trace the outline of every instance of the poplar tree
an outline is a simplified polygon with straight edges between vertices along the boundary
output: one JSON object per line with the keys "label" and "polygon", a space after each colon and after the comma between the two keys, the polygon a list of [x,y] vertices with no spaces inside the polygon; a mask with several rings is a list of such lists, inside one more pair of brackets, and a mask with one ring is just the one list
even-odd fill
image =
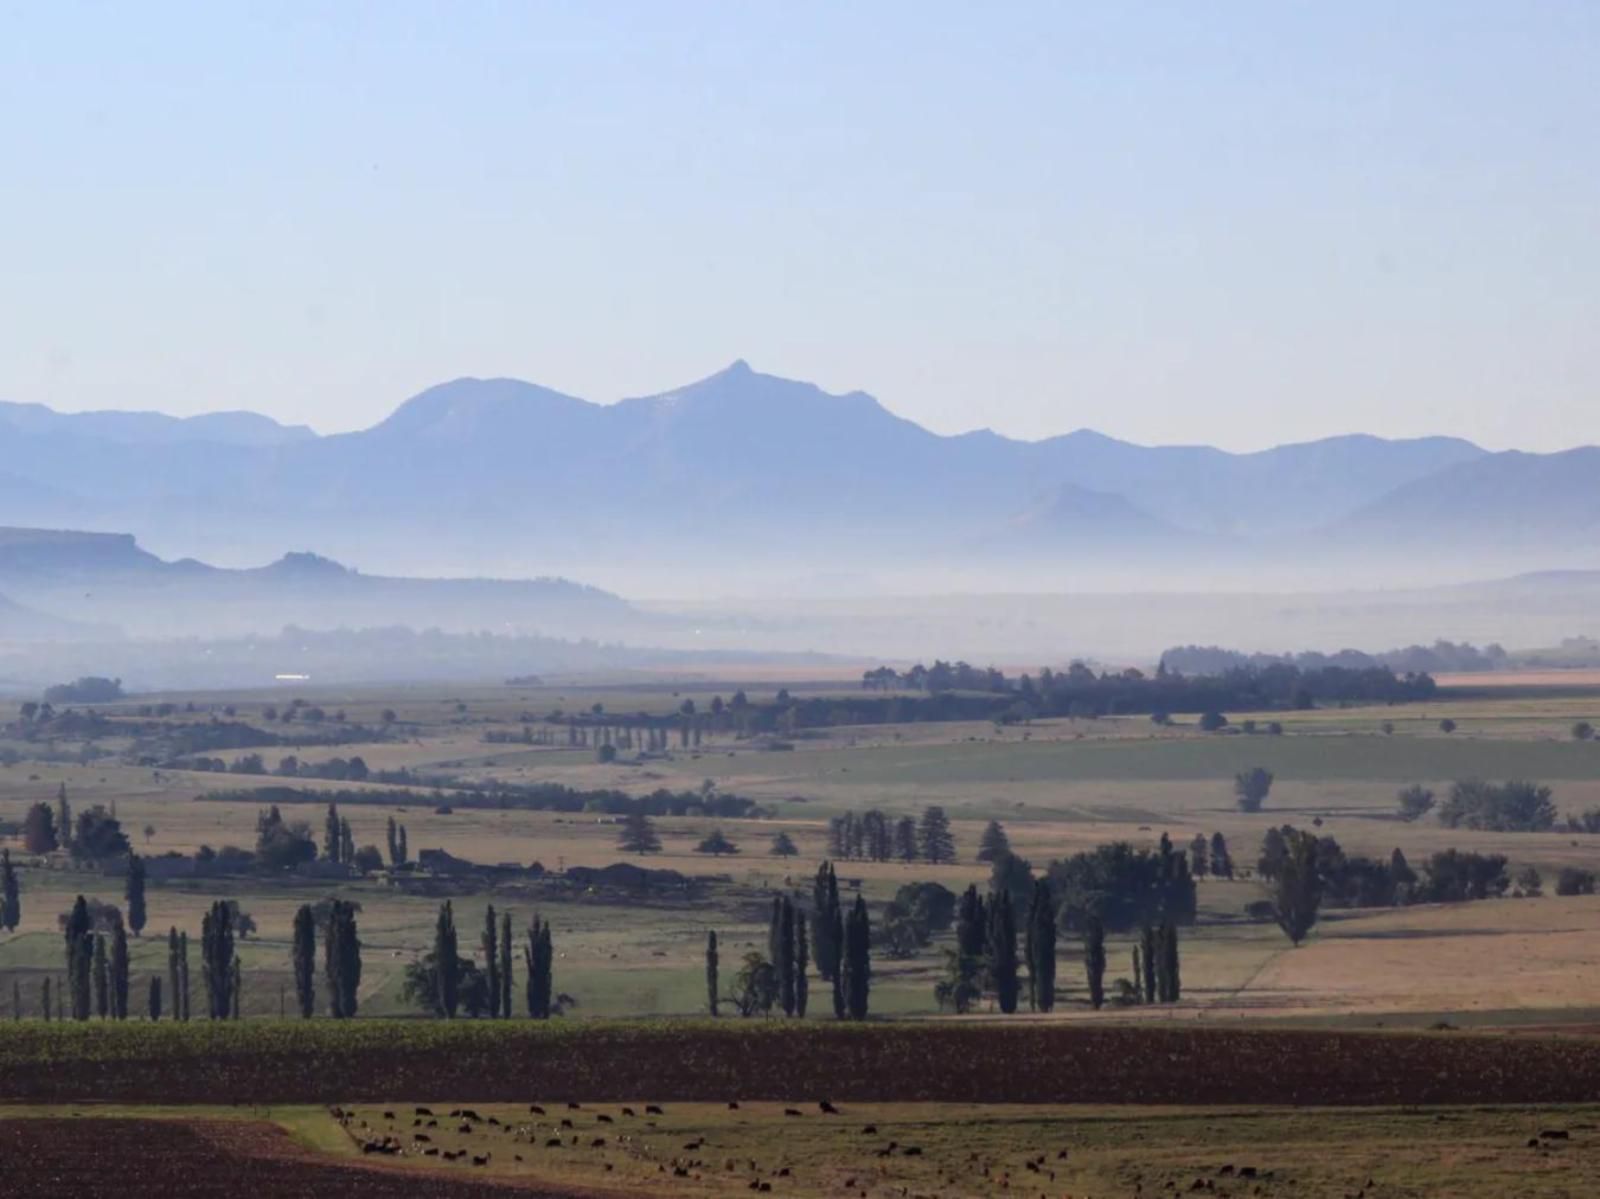
{"label": "poplar tree", "polygon": [[242,990],[242,968],[240,959],[236,954],[230,967],[229,990],[229,1018],[235,1021],[241,1019]]}
{"label": "poplar tree", "polygon": [[312,1018],[315,1007],[316,922],[312,905],[306,904],[299,908],[294,919],[292,955],[297,1005],[302,1018]]}
{"label": "poplar tree", "polygon": [[832,914],[832,929],[831,936],[834,944],[840,948],[831,981],[832,993],[832,1003],[836,1019],[845,1018],[847,1008],[845,990],[845,973],[844,952],[846,944],[846,933],[843,914],[840,908],[834,907]]}
{"label": "poplar tree", "polygon": [[454,1018],[459,1000],[459,969],[458,946],[451,902],[447,900],[440,907],[436,925],[434,944],[435,976],[438,989],[437,1006],[446,1018]]}
{"label": "poplar tree", "polygon": [[501,990],[500,1009],[501,1018],[509,1019],[513,1013],[513,942],[511,912],[504,912],[501,919],[500,940],[500,986]]}
{"label": "poplar tree", "polygon": [[341,1020],[356,1016],[362,966],[354,903],[332,900],[325,944],[325,970],[329,992],[330,1015]]}
{"label": "poplar tree", "polygon": [[235,976],[234,963],[234,944],[231,911],[226,901],[217,900],[202,921],[202,957],[203,979],[207,994],[209,1018],[216,1020],[229,1019],[233,1013],[232,988]]}
{"label": "poplar tree", "polygon": [[72,1019],[79,1021],[88,1020],[91,1010],[92,964],[94,935],[85,897],[79,894],[69,915],[65,931],[67,979],[70,996]]}
{"label": "poplar tree", "polygon": [[1177,1003],[1181,997],[1181,987],[1178,932],[1175,924],[1169,920],[1162,927],[1161,938],[1163,967],[1161,971],[1164,990],[1163,1001],[1167,1003]]}
{"label": "poplar tree", "polygon": [[527,975],[526,998],[529,1017],[536,1019],[548,1019],[551,1013],[553,994],[553,948],[551,926],[536,914],[528,932],[528,943],[524,951]]}
{"label": "poplar tree", "polygon": [[330,801],[326,812],[323,842],[323,856],[326,860],[336,863],[340,861],[341,839],[341,824],[336,802]]}
{"label": "poplar tree", "polygon": [[389,860],[392,866],[398,866],[401,862],[399,851],[397,824],[392,814],[387,820],[386,837]]}
{"label": "poplar tree", "polygon": [[111,1014],[110,982],[105,936],[96,934],[93,938],[92,966],[95,1014],[103,1021]]}
{"label": "poplar tree", "polygon": [[20,899],[20,886],[7,849],[0,851],[0,927],[4,927],[8,933],[14,931],[20,921],[21,912]]}
{"label": "poplar tree", "polygon": [[1224,835],[1218,830],[1211,838],[1209,855],[1211,872],[1213,876],[1230,880],[1234,877],[1234,869],[1230,853]]}
{"label": "poplar tree", "polygon": [[795,923],[795,934],[794,938],[795,954],[794,984],[795,988],[795,1015],[803,1019],[806,1014],[809,986],[807,976],[807,970],[809,966],[807,932],[807,922],[804,912],[796,908],[794,913]]}
{"label": "poplar tree", "polygon": [[147,1017],[152,1022],[159,1022],[162,1014],[162,983],[160,975],[153,975],[148,979],[147,1000]]}
{"label": "poplar tree", "polygon": [[125,1020],[129,1014],[130,968],[127,934],[119,922],[113,933],[110,965],[111,985],[111,1014],[114,1019]]}
{"label": "poplar tree", "polygon": [[171,1015],[174,1020],[181,1019],[181,1004],[179,998],[178,935],[175,926],[169,926],[167,967],[168,971],[168,987],[172,1009]]}
{"label": "poplar tree", "polygon": [[1042,878],[1035,881],[1028,922],[1031,953],[1029,960],[1030,991],[1036,1011],[1051,1012],[1055,1002],[1056,952],[1056,927],[1052,897],[1048,880]]}
{"label": "poplar tree", "polygon": [[989,905],[989,924],[987,942],[989,966],[1000,1010],[1006,1014],[1013,1014],[1018,1009],[1019,983],[1015,922],[1009,891],[1001,890],[998,895],[992,896]]}
{"label": "poplar tree", "polygon": [[[1105,929],[1099,916],[1092,915],[1087,918],[1084,929],[1084,960],[1091,1005],[1097,1011],[1104,1004],[1104,979],[1106,968]],[[1135,955],[1137,961],[1137,949]]]}
{"label": "poplar tree", "polygon": [[341,818],[339,824],[339,839],[340,851],[338,861],[349,866],[355,862],[355,847],[352,829],[347,818]]}
{"label": "poplar tree", "polygon": [[125,896],[127,912],[127,924],[135,936],[140,936],[147,922],[146,899],[146,869],[143,859],[135,854],[130,854],[125,882]]}
{"label": "poplar tree", "polygon": [[73,831],[70,805],[68,801],[65,783],[63,781],[58,788],[56,822],[58,846],[62,849],[70,851],[73,846]]}
{"label": "poplar tree", "polygon": [[812,929],[814,956],[820,977],[831,982],[838,976],[842,944],[834,932],[840,907],[836,874],[830,862],[824,861],[819,867],[813,887],[813,914]]}
{"label": "poplar tree", "polygon": [[42,1018],[46,1023],[51,1020],[51,979],[46,976],[41,985],[41,1010]]}
{"label": "poplar tree", "polygon": [[870,922],[864,898],[858,895],[845,929],[844,986],[847,1010],[852,1019],[865,1019],[868,1013],[870,982]]}
{"label": "poplar tree", "polygon": [[[1141,929],[1140,949],[1143,973],[1142,983],[1145,1003],[1149,1004],[1157,1001],[1157,939],[1155,929],[1149,924],[1144,924]],[[1135,979],[1136,985],[1142,980]]]}
{"label": "poplar tree", "polygon": [[485,922],[480,944],[485,962],[484,970],[486,982],[488,1014],[491,1019],[499,1018],[501,992],[498,953],[498,925],[494,908],[491,904],[486,907]]}
{"label": "poplar tree", "polygon": [[714,1018],[719,1017],[719,961],[717,935],[714,930],[708,932],[705,953],[705,973],[709,1014]]}
{"label": "poplar tree", "polygon": [[181,1001],[181,1021],[188,1022],[192,1015],[187,932],[183,931],[179,933],[178,960],[180,990],[174,998],[175,1005]]}
{"label": "poplar tree", "polygon": [[794,975],[795,953],[795,927],[793,904],[784,896],[778,914],[778,943],[774,963],[778,973],[780,1003],[786,1015],[793,1016],[795,1009],[795,984]]}

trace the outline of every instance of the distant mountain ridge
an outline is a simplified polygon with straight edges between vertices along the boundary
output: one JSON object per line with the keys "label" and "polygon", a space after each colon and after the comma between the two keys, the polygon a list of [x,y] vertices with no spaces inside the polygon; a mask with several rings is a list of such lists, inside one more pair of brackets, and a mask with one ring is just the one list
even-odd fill
{"label": "distant mountain ridge", "polygon": [[141,548],[132,535],[0,527],[0,635],[79,635],[91,625],[139,637],[232,636],[275,632],[290,624],[319,629],[399,626],[460,632],[604,636],[640,622],[634,607],[612,593],[563,579],[411,578],[366,575],[311,552],[291,552],[260,568],[224,569],[192,559],[167,561]]}
{"label": "distant mountain ridge", "polygon": [[1139,446],[1085,430],[1028,443],[985,431],[943,437],[893,413],[864,393],[830,394],[813,385],[759,373],[741,360],[712,376],[667,392],[600,405],[519,380],[460,378],[424,390],[370,429],[325,437],[242,413],[176,420],[151,414],[56,414],[36,406],[0,406],[0,506],[28,522],[131,530],[158,548],[209,557],[261,556],[266,547],[299,543],[411,573],[561,573],[595,578],[643,568],[731,577],[763,569],[958,569],[1028,577],[1049,569],[1072,578],[1112,560],[1157,572],[1314,567],[1336,572],[1404,550],[1403,565],[1468,576],[1522,569],[1600,566],[1594,548],[1562,526],[1567,513],[1585,522],[1600,514],[1600,449],[1549,455],[1492,453],[1456,437],[1391,440],[1358,434],[1240,454],[1205,446]]}

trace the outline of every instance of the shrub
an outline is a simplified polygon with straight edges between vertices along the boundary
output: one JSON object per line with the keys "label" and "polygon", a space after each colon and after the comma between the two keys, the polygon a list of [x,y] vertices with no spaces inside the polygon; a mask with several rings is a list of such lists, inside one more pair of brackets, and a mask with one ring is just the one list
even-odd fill
{"label": "shrub", "polygon": [[1559,873],[1555,889],[1557,896],[1569,896],[1594,894],[1596,889],[1596,876],[1595,872],[1574,867],[1564,867]]}

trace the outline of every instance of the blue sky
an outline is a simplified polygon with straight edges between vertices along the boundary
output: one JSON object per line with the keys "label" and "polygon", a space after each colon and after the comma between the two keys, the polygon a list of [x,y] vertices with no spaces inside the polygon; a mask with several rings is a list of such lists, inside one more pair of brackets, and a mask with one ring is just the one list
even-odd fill
{"label": "blue sky", "polygon": [[947,433],[982,426],[1029,438],[1086,426],[1145,442],[1205,441],[1241,449],[1347,431],[1462,434],[1496,447],[1553,448],[1596,439],[1600,286],[1600,5],[1411,3],[1043,4],[0,4],[0,397],[62,407],[252,408],[329,431],[371,424],[407,395],[456,374],[515,375],[600,401],[665,389],[746,357],[756,368],[874,394],[895,411]]}

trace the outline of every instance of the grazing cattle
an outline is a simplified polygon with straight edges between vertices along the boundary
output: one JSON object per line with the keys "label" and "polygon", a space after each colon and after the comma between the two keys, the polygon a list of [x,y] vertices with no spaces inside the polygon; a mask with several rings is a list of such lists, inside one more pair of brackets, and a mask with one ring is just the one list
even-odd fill
{"label": "grazing cattle", "polygon": [[861,1130],[862,1135],[875,1135],[878,1131],[875,1124],[870,1124],[865,1126]]}
{"label": "grazing cattle", "polygon": [[474,1109],[463,1109],[461,1112],[461,1117],[466,1120],[475,1121],[481,1121],[481,1117]]}
{"label": "grazing cattle", "polygon": [[528,1110],[531,1114],[544,1115],[545,1111],[542,1106],[535,1104],[530,1104]]}
{"label": "grazing cattle", "polygon": [[424,1156],[435,1157],[440,1155],[440,1150],[436,1147],[425,1148],[422,1152]]}
{"label": "grazing cattle", "polygon": [[473,1156],[471,1160],[473,1166],[478,1167],[487,1166],[491,1155],[486,1154],[482,1156]]}
{"label": "grazing cattle", "polygon": [[430,1109],[426,1107],[419,1106],[414,1108],[414,1115],[420,1117],[433,1115]]}
{"label": "grazing cattle", "polygon": [[495,1116],[491,1115],[487,1119],[486,1123],[492,1126],[500,1126],[500,1121]]}
{"label": "grazing cattle", "polygon": [[459,1134],[466,1135],[473,1133],[472,1125],[464,1121],[458,1125],[456,1130]]}
{"label": "grazing cattle", "polygon": [[740,1106],[739,1101],[729,1101],[727,1104],[727,1110],[739,1110]]}
{"label": "grazing cattle", "polygon": [[545,1141],[545,1148],[561,1148],[563,1143],[560,1138],[550,1138]]}
{"label": "grazing cattle", "polygon": [[574,1111],[581,1110],[581,1105],[574,1102],[569,1102],[566,1104],[567,1110]]}
{"label": "grazing cattle", "polygon": [[563,1118],[561,1121],[561,1127],[564,1129],[573,1129],[574,1127],[573,1121],[569,1118]]}
{"label": "grazing cattle", "polygon": [[825,1100],[818,1103],[819,1110],[825,1114],[839,1114],[835,1106]]}
{"label": "grazing cattle", "polygon": [[645,1111],[647,1115],[664,1115],[664,1111],[662,1107],[653,1104],[646,1106]]}
{"label": "grazing cattle", "polygon": [[606,1146],[607,1141],[605,1137],[597,1137],[590,1141],[590,1148],[598,1148]]}
{"label": "grazing cattle", "polygon": [[634,1117],[636,1112],[630,1107],[621,1107],[621,1114],[626,1117]]}
{"label": "grazing cattle", "polygon": [[904,1156],[921,1156],[923,1151],[920,1147],[912,1146],[908,1146],[903,1151]]}
{"label": "grazing cattle", "polygon": [[417,1133],[413,1135],[414,1141],[421,1143],[431,1143],[431,1139],[427,1134],[421,1133]]}
{"label": "grazing cattle", "polygon": [[597,1123],[607,1124],[611,1124],[615,1121],[609,1115],[601,1114],[597,1117]]}
{"label": "grazing cattle", "polygon": [[385,1111],[383,1114],[383,1118],[387,1121],[392,1121],[396,1118],[394,1111]]}
{"label": "grazing cattle", "polygon": [[803,1114],[799,1110],[792,1108],[786,1108],[783,1114],[787,1117],[799,1117]]}
{"label": "grazing cattle", "polygon": [[1569,1132],[1565,1130],[1541,1130],[1539,1137],[1546,1140],[1569,1140],[1570,1136]]}

